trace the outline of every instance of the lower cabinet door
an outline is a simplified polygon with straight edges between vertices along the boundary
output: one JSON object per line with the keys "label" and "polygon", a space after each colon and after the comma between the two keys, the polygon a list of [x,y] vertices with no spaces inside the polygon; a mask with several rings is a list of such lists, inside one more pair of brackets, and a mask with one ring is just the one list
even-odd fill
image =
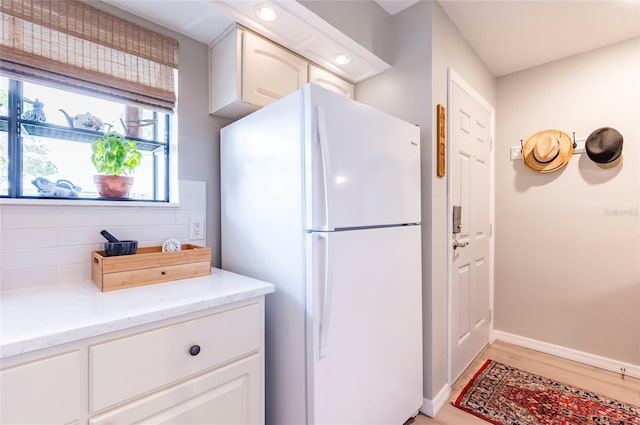
{"label": "lower cabinet door", "polygon": [[140,399],[91,418],[89,424],[93,425],[156,424],[172,424],[179,425],[200,424],[225,425],[264,424],[264,412],[263,395],[264,391],[262,354],[256,354],[211,372],[198,376],[183,383]]}
{"label": "lower cabinet door", "polygon": [[46,358],[7,368],[0,371],[0,424],[64,424],[76,422],[80,419],[83,410],[82,397],[83,388],[80,374],[81,364],[79,350]]}

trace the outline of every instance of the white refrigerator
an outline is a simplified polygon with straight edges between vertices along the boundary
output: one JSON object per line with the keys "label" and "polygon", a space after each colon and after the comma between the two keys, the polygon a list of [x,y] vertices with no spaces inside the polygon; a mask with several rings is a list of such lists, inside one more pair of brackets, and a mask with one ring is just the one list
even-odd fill
{"label": "white refrigerator", "polygon": [[422,404],[421,229],[420,200],[420,135],[416,126],[312,84],[221,129],[221,268],[274,283],[277,290],[266,298],[265,369],[265,420],[268,425],[323,425],[327,424],[400,425],[417,413]]}

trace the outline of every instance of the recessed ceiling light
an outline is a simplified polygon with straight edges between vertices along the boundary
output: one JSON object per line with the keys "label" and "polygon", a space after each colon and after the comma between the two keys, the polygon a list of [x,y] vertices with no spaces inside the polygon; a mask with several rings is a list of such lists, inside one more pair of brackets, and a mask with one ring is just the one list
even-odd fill
{"label": "recessed ceiling light", "polygon": [[274,9],[269,6],[265,5],[259,5],[256,9],[256,13],[259,18],[264,21],[270,22],[275,20],[277,18],[277,14]]}
{"label": "recessed ceiling light", "polygon": [[351,59],[348,55],[343,53],[339,53],[334,56],[334,60],[336,64],[342,65],[347,64],[349,63]]}

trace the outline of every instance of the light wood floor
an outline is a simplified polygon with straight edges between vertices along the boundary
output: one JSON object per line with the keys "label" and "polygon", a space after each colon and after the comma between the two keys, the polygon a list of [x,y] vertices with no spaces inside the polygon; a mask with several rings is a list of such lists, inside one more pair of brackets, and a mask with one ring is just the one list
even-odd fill
{"label": "light wood floor", "polygon": [[487,422],[456,408],[451,404],[457,397],[466,384],[487,359],[491,359],[536,374],[577,387],[591,391],[630,404],[640,406],[640,380],[627,377],[622,379],[620,374],[614,373],[532,350],[500,342],[495,342],[484,350],[454,384],[449,401],[445,404],[434,418],[430,418],[421,414],[404,425],[487,425]]}

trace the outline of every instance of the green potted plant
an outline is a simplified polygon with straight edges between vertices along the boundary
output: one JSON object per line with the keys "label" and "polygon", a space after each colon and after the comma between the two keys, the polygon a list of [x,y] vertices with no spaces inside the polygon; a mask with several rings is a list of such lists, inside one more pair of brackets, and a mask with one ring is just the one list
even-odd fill
{"label": "green potted plant", "polygon": [[92,153],[91,158],[92,162],[99,174],[94,176],[94,181],[101,197],[114,198],[128,198],[130,189],[133,184],[133,177],[129,176],[141,162],[142,155],[138,150],[135,141],[128,140],[121,134],[117,132],[107,132],[101,139],[97,139],[92,145]]}

